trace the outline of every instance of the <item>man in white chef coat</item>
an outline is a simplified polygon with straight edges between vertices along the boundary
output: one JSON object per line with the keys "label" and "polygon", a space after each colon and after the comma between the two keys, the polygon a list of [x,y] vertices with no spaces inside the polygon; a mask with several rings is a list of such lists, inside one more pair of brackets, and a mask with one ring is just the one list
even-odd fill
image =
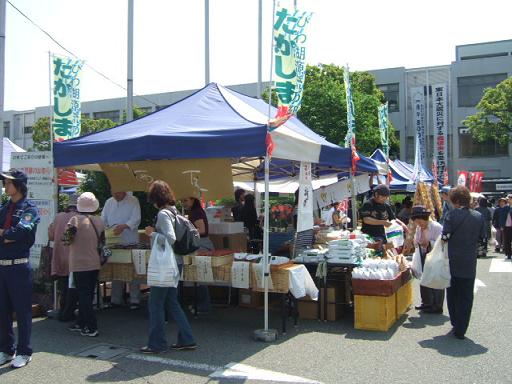
{"label": "man in white chef coat", "polygon": [[[141,213],[139,201],[131,192],[123,192],[114,192],[111,198],[106,201],[101,215],[106,227],[113,228],[114,235],[121,236],[121,244],[126,245],[139,243],[138,232],[138,227],[141,221]],[[111,305],[122,305],[125,283],[121,281],[112,281]],[[138,309],[140,304],[140,282],[136,280],[130,281],[130,309]]]}

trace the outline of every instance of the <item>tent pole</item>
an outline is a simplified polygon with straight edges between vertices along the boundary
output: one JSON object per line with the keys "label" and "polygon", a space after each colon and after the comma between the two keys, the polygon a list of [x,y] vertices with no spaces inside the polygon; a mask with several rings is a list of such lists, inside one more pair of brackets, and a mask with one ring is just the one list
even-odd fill
{"label": "tent pole", "polygon": [[351,171],[351,190],[352,210],[352,227],[354,232],[357,228],[357,203],[355,189],[355,180],[354,173],[355,172]]}
{"label": "tent pole", "polygon": [[[264,221],[263,244],[263,263],[262,263],[264,287],[264,329],[259,329],[254,332],[254,336],[256,340],[267,342],[271,342],[277,340],[277,331],[268,328],[268,279],[270,275],[269,256],[269,173],[269,167],[270,157],[267,149],[265,157],[265,187],[264,210]],[[268,114],[268,121],[270,121],[271,115],[271,99],[272,83],[274,52],[274,36],[275,8],[276,2],[273,0],[272,17],[272,24],[271,43],[270,47],[271,51],[271,59],[269,85]],[[267,135],[271,134],[270,133],[269,127],[267,127]]]}

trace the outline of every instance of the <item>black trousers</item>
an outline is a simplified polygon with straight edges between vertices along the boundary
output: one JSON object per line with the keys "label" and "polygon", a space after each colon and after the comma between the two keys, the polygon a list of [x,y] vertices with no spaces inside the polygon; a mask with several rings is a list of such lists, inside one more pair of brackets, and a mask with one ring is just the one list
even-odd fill
{"label": "black trousers", "polygon": [[454,329],[454,332],[458,335],[464,336],[468,328],[472,309],[474,294],[474,287],[475,279],[452,277],[451,280],[450,286],[447,290],[447,301],[450,318],[451,323]]}
{"label": "black trousers", "polygon": [[82,329],[86,327],[93,331],[97,330],[97,323],[95,313],[93,307],[93,301],[95,288],[97,284],[99,270],[94,270],[93,271],[73,272],[74,281],[78,292],[79,304],[79,315],[77,323]]}
{"label": "black trousers", "polygon": [[512,254],[512,227],[505,227],[503,231],[503,243],[504,251],[505,255],[509,258],[511,258]]}
{"label": "black trousers", "polygon": [[72,321],[75,317],[74,312],[77,307],[78,301],[78,293],[76,288],[69,288],[69,276],[59,276],[57,279],[57,287],[59,294],[60,298],[59,303],[59,309],[58,320],[63,321]]}
{"label": "black trousers", "polygon": [[[436,311],[442,311],[444,302],[445,295],[445,291],[438,289],[434,289],[420,285],[420,292],[422,305],[426,307],[430,307],[431,310]],[[422,269],[424,268],[425,261],[427,252],[420,250]]]}

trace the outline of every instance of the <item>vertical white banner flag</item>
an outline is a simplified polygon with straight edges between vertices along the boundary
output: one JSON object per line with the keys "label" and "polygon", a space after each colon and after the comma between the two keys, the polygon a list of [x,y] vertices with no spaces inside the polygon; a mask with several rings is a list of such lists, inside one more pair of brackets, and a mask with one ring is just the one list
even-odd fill
{"label": "vertical white banner flag", "polygon": [[313,228],[313,199],[312,174],[311,163],[307,162],[300,162],[299,189],[299,194],[297,226],[297,232],[308,230]]}
{"label": "vertical white banner flag", "polygon": [[438,179],[440,183],[443,183],[446,170],[447,154],[448,107],[448,102],[447,87],[445,83],[433,84],[433,111],[434,133],[434,139],[435,145],[434,158],[437,168]]}
{"label": "vertical white banner flag", "polygon": [[424,86],[416,87],[411,88],[411,96],[413,112],[413,124],[415,131],[415,156],[413,178],[414,181],[419,181],[419,177],[421,174],[421,169],[424,164],[426,155],[425,150],[425,105]]}

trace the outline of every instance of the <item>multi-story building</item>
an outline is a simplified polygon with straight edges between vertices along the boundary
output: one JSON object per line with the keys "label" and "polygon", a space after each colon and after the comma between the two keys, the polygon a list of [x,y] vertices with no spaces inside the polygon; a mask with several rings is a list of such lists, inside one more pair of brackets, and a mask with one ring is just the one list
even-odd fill
{"label": "multi-story building", "polygon": [[431,160],[434,150],[434,124],[432,116],[432,84],[446,83],[448,87],[448,144],[447,165],[450,177],[450,182],[454,183],[458,170],[477,171],[484,171],[484,191],[512,190],[512,145],[501,145],[493,140],[479,143],[474,140],[462,122],[468,116],[477,112],[476,106],[480,100],[486,88],[495,86],[512,74],[512,40],[456,46],[456,59],[449,65],[409,69],[402,67],[369,71],[375,76],[378,87],[384,92],[389,104],[389,115],[400,140],[400,157],[409,162],[414,162],[415,144],[415,131],[411,93],[412,87],[424,87],[424,93],[427,101],[425,107],[426,158]]}

